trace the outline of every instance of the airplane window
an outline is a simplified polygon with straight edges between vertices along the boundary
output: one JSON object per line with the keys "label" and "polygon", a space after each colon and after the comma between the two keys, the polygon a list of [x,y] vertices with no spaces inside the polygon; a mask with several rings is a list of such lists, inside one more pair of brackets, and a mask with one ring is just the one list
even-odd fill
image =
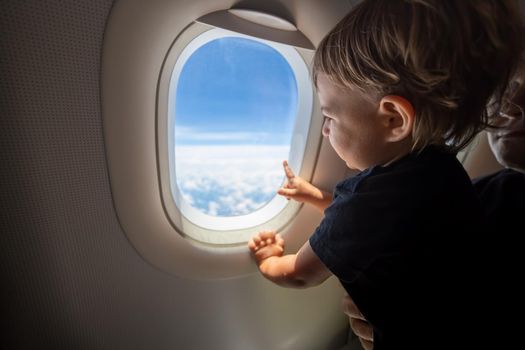
{"label": "airplane window", "polygon": [[201,46],[190,55],[178,76],[173,76],[177,81],[175,99],[168,101],[174,105],[174,139],[175,181],[184,201],[200,211],[211,216],[235,216],[248,214],[262,207],[272,199],[283,180],[282,160],[288,158],[297,108],[297,83],[292,69],[287,61],[276,49],[262,42],[240,37],[225,36],[208,42]]}
{"label": "airplane window", "polygon": [[[246,252],[246,242],[259,230],[272,229],[282,232],[294,246],[304,239],[298,233],[304,225],[314,225],[317,218],[303,204],[275,195],[284,178],[281,161],[285,158],[300,177],[324,184],[324,176],[314,176],[316,167],[325,164],[319,156],[328,150],[322,143],[322,117],[309,72],[314,53],[312,43],[299,29],[292,31],[252,23],[226,11],[209,13],[193,21],[190,17],[156,23],[157,16],[137,16],[140,26],[149,29],[139,35],[129,35],[129,21],[111,21],[105,43],[102,80],[104,130],[113,198],[122,228],[135,248],[148,262],[164,271],[191,278],[225,278],[253,273],[253,264]],[[134,16],[136,9],[122,6],[118,18]]]}
{"label": "airplane window", "polygon": [[[196,24],[188,29],[175,43],[168,57],[168,93],[162,101],[167,101],[166,120],[161,111],[159,122],[159,144],[167,150],[166,155],[160,157],[161,167],[168,171],[167,179],[161,171],[162,188],[166,210],[178,230],[197,240],[209,243],[226,244],[242,242],[253,229],[269,226],[283,227],[301,206],[275,194],[285,179],[281,161],[287,159],[296,172],[303,170],[307,174],[313,170],[311,157],[304,158],[308,140],[310,136],[313,106],[313,90],[306,61],[310,59],[307,53],[301,52],[295,47],[221,29]],[[317,141],[310,139],[309,147],[315,147]]]}

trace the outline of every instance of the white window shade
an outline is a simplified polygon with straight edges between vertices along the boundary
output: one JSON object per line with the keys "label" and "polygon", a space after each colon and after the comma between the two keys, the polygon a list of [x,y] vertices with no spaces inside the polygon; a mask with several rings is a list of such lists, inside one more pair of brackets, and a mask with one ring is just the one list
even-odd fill
{"label": "white window shade", "polygon": [[239,33],[253,37],[272,41],[296,47],[311,50],[316,49],[309,39],[290,22],[276,16],[251,10],[237,9],[231,9],[229,10],[223,10],[210,13],[197,19],[197,22]]}

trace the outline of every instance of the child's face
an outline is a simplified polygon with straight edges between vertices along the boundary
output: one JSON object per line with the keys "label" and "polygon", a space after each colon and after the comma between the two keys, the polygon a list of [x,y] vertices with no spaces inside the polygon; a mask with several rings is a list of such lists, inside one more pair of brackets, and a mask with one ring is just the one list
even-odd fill
{"label": "child's face", "polygon": [[513,104],[507,112],[497,117],[496,124],[502,128],[491,130],[488,133],[489,143],[494,154],[499,162],[504,166],[525,172],[525,86],[522,79],[519,79],[514,82],[520,85],[511,100]]}
{"label": "child's face", "polygon": [[362,170],[383,163],[386,146],[384,131],[380,124],[380,119],[378,115],[379,101],[368,98],[361,92],[357,90],[344,89],[333,83],[325,74],[319,74],[317,80],[317,91],[324,117],[323,130],[323,136],[327,137],[337,154],[346,162],[347,166],[353,169]]}

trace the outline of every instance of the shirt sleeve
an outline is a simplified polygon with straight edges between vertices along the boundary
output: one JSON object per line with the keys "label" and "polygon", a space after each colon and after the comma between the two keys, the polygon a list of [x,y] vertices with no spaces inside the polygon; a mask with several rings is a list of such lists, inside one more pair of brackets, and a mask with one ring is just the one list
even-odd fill
{"label": "shirt sleeve", "polygon": [[342,281],[351,282],[358,278],[365,270],[373,262],[384,252],[385,236],[388,232],[380,218],[374,217],[374,213],[378,212],[375,202],[374,193],[346,193],[336,197],[333,202],[325,211],[325,217],[309,240],[312,249],[329,270]]}

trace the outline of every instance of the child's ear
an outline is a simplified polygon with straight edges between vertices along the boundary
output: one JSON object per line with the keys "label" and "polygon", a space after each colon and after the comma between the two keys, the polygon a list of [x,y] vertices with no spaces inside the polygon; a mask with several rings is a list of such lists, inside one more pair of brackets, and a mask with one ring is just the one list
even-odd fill
{"label": "child's ear", "polygon": [[383,124],[386,128],[387,133],[386,140],[388,142],[397,142],[411,136],[415,117],[415,112],[411,103],[403,97],[395,95],[386,95],[380,101],[379,108]]}

